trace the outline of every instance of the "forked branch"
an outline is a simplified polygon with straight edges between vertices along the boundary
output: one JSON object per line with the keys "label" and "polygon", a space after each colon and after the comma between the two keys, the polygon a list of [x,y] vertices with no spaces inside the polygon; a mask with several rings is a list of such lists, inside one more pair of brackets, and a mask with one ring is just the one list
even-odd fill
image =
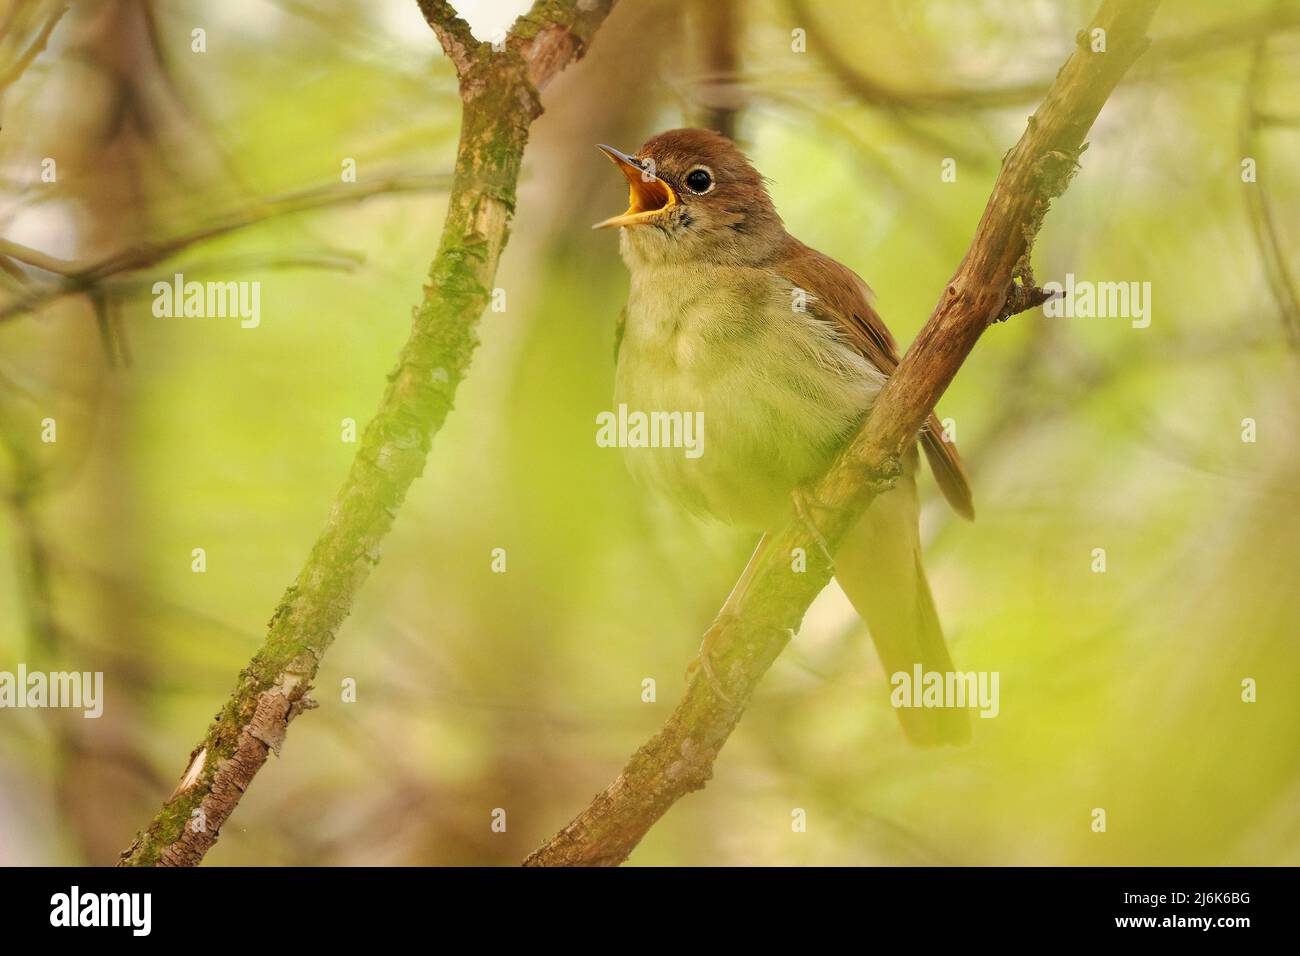
{"label": "forked branch", "polygon": [[323,655],[349,611],[355,594],[379,559],[379,545],[391,527],[407,491],[424,467],[434,436],[447,417],[477,343],[476,326],[488,300],[514,206],[516,185],[529,128],[541,111],[539,92],[556,73],[581,56],[614,0],[541,0],[517,23],[501,50],[477,42],[445,0],[421,0],[420,5],[457,70],[463,103],[461,132],[444,231],[408,340],[399,355],[377,414],[367,426],[349,475],[295,583],[289,587],[271,619],[264,645],[240,674],[236,688],[190,758],[178,787],[122,858],[122,865],[196,865],[201,861],[271,751],[279,751],[291,719],[314,704],[307,695]]}

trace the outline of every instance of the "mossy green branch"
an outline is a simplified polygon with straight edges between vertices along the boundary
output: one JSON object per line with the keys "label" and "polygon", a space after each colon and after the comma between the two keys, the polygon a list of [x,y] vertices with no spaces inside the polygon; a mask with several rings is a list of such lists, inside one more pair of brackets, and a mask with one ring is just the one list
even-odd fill
{"label": "mossy green branch", "polygon": [[459,73],[463,106],[462,125],[445,226],[409,335],[390,374],[379,410],[367,426],[349,474],[296,582],[287,589],[269,624],[264,645],[239,675],[238,685],[191,756],[179,786],[122,857],[121,865],[197,865],[215,842],[223,825],[271,751],[278,752],[290,721],[313,704],[308,694],[322,657],[351,608],[353,597],[379,559],[379,545],[390,530],[411,483],[422,473],[435,434],[446,420],[477,345],[477,323],[487,304],[515,204],[516,185],[530,126],[541,112],[539,92],[556,73],[581,56],[614,0],[542,0],[525,19],[526,31],[512,34],[500,52],[476,41],[444,0],[420,0],[420,6]]}

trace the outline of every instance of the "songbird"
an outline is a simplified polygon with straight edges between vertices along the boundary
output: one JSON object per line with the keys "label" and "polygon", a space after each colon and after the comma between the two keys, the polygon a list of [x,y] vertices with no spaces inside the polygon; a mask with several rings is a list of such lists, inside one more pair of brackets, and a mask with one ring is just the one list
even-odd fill
{"label": "songbird", "polygon": [[[600,145],[629,183],[629,209],[592,227],[620,227],[620,253],[630,272],[630,293],[616,330],[615,402],[637,411],[703,413],[704,452],[693,459],[672,448],[640,448],[626,454],[629,470],[694,512],[765,533],[718,620],[735,610],[769,534],[797,516],[816,526],[803,491],[828,468],[833,456],[861,421],[899,360],[896,343],[872,305],[872,290],[854,271],[789,235],[768,194],[763,177],[728,138],[708,130],[687,128],[660,133],[631,155]],[[888,675],[953,671],[922,563],[918,524],[917,451],[912,447],[895,487],[879,496],[842,541],[833,559],[835,578],[864,620]],[[951,508],[968,520],[974,517],[969,485],[954,444],[946,441],[933,414],[919,437],[932,471]],[[921,746],[965,742],[971,730],[965,709],[898,707],[906,737]],[[718,692],[706,635],[699,660]]]}

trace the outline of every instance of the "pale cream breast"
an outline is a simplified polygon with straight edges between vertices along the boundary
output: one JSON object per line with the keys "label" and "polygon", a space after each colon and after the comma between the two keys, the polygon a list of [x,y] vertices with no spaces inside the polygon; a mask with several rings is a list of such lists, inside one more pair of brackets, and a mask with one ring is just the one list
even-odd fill
{"label": "pale cream breast", "polygon": [[703,413],[703,450],[695,459],[674,448],[630,448],[625,455],[633,474],[659,487],[692,510],[738,525],[766,529],[788,516],[790,491],[823,472],[837,446],[863,415],[884,382],[884,375],[842,340],[832,325],[796,308],[790,284],[768,270],[704,265],[663,267],[637,265],[632,268],[632,282],[616,377],[615,399],[632,410]]}

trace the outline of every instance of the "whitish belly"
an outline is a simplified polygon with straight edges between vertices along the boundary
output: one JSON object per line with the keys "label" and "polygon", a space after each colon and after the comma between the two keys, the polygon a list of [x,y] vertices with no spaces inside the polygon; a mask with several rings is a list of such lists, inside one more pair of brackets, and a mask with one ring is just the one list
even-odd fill
{"label": "whitish belly", "polygon": [[789,291],[748,282],[732,291],[708,282],[703,290],[680,284],[673,295],[655,299],[639,295],[635,281],[616,376],[615,400],[630,411],[698,413],[702,440],[691,454],[681,447],[641,447],[625,449],[629,470],[638,478],[659,488],[691,510],[737,525],[759,529],[774,527],[789,516],[791,490],[821,475],[841,442],[865,412],[885,379],[874,367],[838,339],[828,324],[810,315],[791,311]]}

